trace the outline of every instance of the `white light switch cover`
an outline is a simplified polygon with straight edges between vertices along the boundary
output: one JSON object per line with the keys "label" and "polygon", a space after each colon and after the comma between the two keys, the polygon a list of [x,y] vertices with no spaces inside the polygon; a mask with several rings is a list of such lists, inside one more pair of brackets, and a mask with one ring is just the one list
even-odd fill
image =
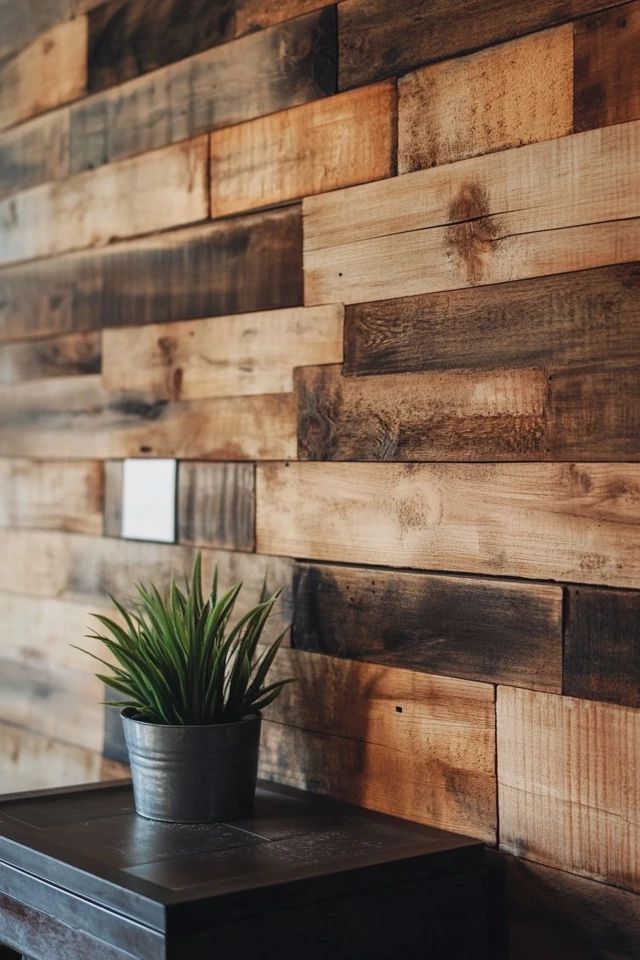
{"label": "white light switch cover", "polygon": [[123,467],[122,508],[122,537],[149,541],[174,542],[176,527],[176,461],[172,459],[125,459]]}

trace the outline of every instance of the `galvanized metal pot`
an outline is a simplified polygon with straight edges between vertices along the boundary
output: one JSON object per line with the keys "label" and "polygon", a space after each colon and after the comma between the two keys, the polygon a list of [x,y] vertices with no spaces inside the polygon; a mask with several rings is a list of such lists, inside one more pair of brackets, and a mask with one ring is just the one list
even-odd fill
{"label": "galvanized metal pot", "polygon": [[180,823],[209,822],[250,816],[253,810],[257,774],[261,721],[258,715],[233,723],[198,726],[180,726],[155,724],[136,719],[134,709],[128,708],[121,713],[131,766],[135,806],[138,813],[149,819]]}

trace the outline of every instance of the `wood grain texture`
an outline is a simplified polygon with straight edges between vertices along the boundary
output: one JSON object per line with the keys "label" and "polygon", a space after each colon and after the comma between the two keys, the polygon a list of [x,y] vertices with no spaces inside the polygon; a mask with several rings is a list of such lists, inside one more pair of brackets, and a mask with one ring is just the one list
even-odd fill
{"label": "wood grain texture", "polygon": [[135,393],[115,393],[104,389],[99,376],[52,379],[0,388],[0,450],[2,455],[64,459],[82,457],[109,459],[137,456],[231,460],[285,459],[295,455],[296,435],[294,402],[291,395],[279,394],[254,397],[238,397],[170,403],[150,399]]}
{"label": "wood grain texture", "polygon": [[[191,570],[195,553],[193,547],[33,530],[0,530],[0,545],[4,556],[12,556],[11,564],[0,564],[0,591],[40,598],[58,599],[84,605],[88,610],[109,604],[109,593],[123,600],[132,600],[137,582],[154,582],[161,591],[168,588],[172,576],[181,581]],[[255,603],[266,577],[270,589],[283,588],[283,594],[274,612],[268,635],[275,637],[289,625],[292,617],[291,604],[293,565],[289,559],[242,552],[202,549],[203,578],[209,582],[217,563],[221,586],[228,587],[241,580],[245,584],[237,604],[237,614],[242,615]]]}
{"label": "wood grain texture", "polygon": [[186,4],[181,0],[113,0],[97,6],[89,15],[88,52],[88,91],[94,93],[171,63],[191,56],[232,38],[234,25],[233,0],[218,0],[214,3],[202,0]]}
{"label": "wood grain texture", "polygon": [[339,302],[352,303],[541,276],[636,259],[640,253],[637,216],[640,212],[639,180],[631,175],[640,145],[640,122],[636,121],[416,172],[384,182],[358,186],[305,200],[305,303]]}
{"label": "wood grain texture", "polygon": [[574,581],[628,587],[640,586],[640,559],[638,553],[638,498],[640,494],[640,466],[633,464],[410,464],[348,464],[290,463],[257,466],[257,549],[261,551],[316,560],[401,566],[422,569]]}
{"label": "wood grain texture", "polygon": [[0,202],[0,264],[56,255],[73,250],[105,245],[115,240],[207,220],[209,210],[208,169],[208,137],[196,139],[76,176],[59,183],[41,185]]}
{"label": "wood grain texture", "polygon": [[640,852],[638,815],[640,808],[640,774],[637,762],[637,746],[640,733],[640,710],[507,687],[498,687],[497,720],[500,829],[500,847],[508,852],[632,890],[640,891]]}
{"label": "wood grain texture", "polygon": [[538,960],[542,957],[558,960],[583,960],[587,957],[597,960],[634,960],[640,953],[640,898],[627,891],[574,876],[568,873],[509,856],[503,856],[507,869],[507,878],[510,956],[515,960]]}
{"label": "wood grain texture", "polygon": [[100,373],[102,348],[100,332],[88,332],[0,345],[0,386],[30,380],[37,380],[45,378]]}
{"label": "wood grain texture", "polygon": [[541,370],[457,371],[363,377],[343,377],[339,366],[298,368],[296,372],[298,459],[343,461],[362,460],[402,461],[459,460],[523,460],[544,458],[546,447],[546,374]]}
{"label": "wood grain texture", "polygon": [[299,206],[295,206],[114,245],[102,250],[72,254],[65,257],[9,268],[0,272],[0,341],[4,340],[112,326],[123,326],[172,321],[230,313],[294,306],[301,303],[302,224]]}
{"label": "wood grain texture", "polygon": [[240,35],[269,27],[277,23],[320,9],[323,5],[322,0],[235,0],[234,6],[235,12],[235,35]]}
{"label": "wood grain texture", "polygon": [[87,73],[86,60],[87,28],[86,18],[81,17],[55,26],[40,36],[13,58],[0,64],[0,129],[10,127],[46,111],[80,97],[85,93]]}
{"label": "wood grain texture", "polygon": [[393,83],[385,82],[301,106],[214,132],[211,137],[211,194],[212,216],[222,216],[392,176],[395,170],[396,132],[396,89]]}
{"label": "wood grain texture", "polygon": [[92,461],[77,461],[61,463],[33,460],[0,459],[0,527],[30,527],[93,534],[102,533],[103,481],[102,465]]}
{"label": "wood grain texture", "polygon": [[282,649],[274,666],[274,677],[297,676],[297,682],[287,686],[278,700],[268,709],[261,750],[261,774],[334,796],[369,808],[472,835],[491,842],[495,838],[494,699],[492,686]]}
{"label": "wood grain texture", "polygon": [[254,465],[246,463],[231,463],[227,464],[196,462],[180,462],[178,474],[178,541],[235,550],[253,550],[255,542],[255,498]]}
{"label": "wood grain texture", "polygon": [[398,171],[404,173],[465,158],[563,136],[573,133],[573,26],[566,25],[467,56],[428,66],[406,76],[399,81],[399,132]]}
{"label": "wood grain texture", "polygon": [[600,356],[612,362],[635,359],[640,348],[640,264],[632,263],[551,277],[349,306],[345,318],[345,374],[393,373],[426,370],[547,365],[551,363],[571,365],[587,363]]}
{"label": "wood grain texture", "polygon": [[0,754],[2,761],[0,768],[0,791],[4,793],[40,789],[120,778],[128,776],[128,770],[121,764],[104,759],[100,752],[85,749],[81,747],[67,744],[49,737],[34,734],[15,726],[0,723]]}
{"label": "wood grain texture", "polygon": [[71,169],[78,172],[224,127],[288,108],[336,92],[336,21],[334,7],[327,8],[222,45],[143,76],[87,99],[73,108],[71,119]]}
{"label": "wood grain texture", "polygon": [[67,19],[71,14],[71,0],[24,0],[18,4],[13,0],[0,0],[0,61],[24,48],[40,34],[44,33],[57,24]]}
{"label": "wood grain texture", "polygon": [[0,134],[0,197],[47,182],[64,178],[69,173],[69,108],[62,108],[32,120],[19,126]]}
{"label": "wood grain texture", "polygon": [[572,587],[567,592],[567,601],[564,646],[563,690],[568,695],[588,699],[604,701],[640,708],[640,594],[633,592]]}
{"label": "wood grain texture", "polygon": [[301,564],[296,567],[295,612],[292,643],[297,649],[480,681],[504,683],[561,693],[562,671],[562,590],[557,587],[478,578],[412,574],[351,567]]}
{"label": "wood grain texture", "polygon": [[364,84],[383,77],[399,75],[423,64],[451,57],[565,22],[615,5],[616,0],[542,0],[525,7],[517,0],[490,2],[482,0],[398,0],[392,4],[387,0],[345,0],[340,5],[340,89]]}
{"label": "wood grain texture", "polygon": [[123,472],[123,460],[108,460],[103,463],[104,475],[104,512],[103,535],[113,537],[120,537],[122,533]]}
{"label": "wood grain texture", "polygon": [[577,21],[575,25],[575,73],[574,98],[575,130],[584,130],[640,118],[640,81],[636,66],[640,48],[640,4],[635,1]]}
{"label": "wood grain texture", "polygon": [[341,362],[343,354],[343,308],[339,304],[314,308],[295,308],[167,324],[159,324],[105,331],[103,335],[103,376],[105,385],[112,389],[135,389],[160,399],[193,399],[275,393],[291,393],[293,389],[293,371],[296,366]]}

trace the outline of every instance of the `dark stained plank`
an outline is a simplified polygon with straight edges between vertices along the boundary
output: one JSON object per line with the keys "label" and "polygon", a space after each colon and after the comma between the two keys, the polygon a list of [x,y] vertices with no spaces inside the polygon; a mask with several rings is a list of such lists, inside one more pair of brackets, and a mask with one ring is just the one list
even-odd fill
{"label": "dark stained plank", "polygon": [[295,375],[298,412],[298,457],[307,460],[384,460],[388,461],[521,460],[544,458],[546,446],[545,423],[546,376],[542,370],[529,369],[478,371],[450,371],[364,377],[342,377],[340,366],[299,367]]}
{"label": "dark stained plank", "polygon": [[76,172],[192,137],[198,134],[276,112],[334,93],[336,89],[336,8],[326,8],[216,47],[89,98],[73,106],[71,116],[71,170]]}
{"label": "dark stained plank", "polygon": [[122,532],[122,502],[123,480],[123,460],[109,460],[104,462],[104,511],[103,534],[110,537],[120,537]]}
{"label": "dark stained plank", "polygon": [[340,89],[361,85],[380,78],[402,74],[420,65],[478,49],[616,5],[616,0],[539,0],[531,4],[524,4],[519,0],[345,0],[339,6],[340,20],[339,81]]}
{"label": "dark stained plank", "polygon": [[173,62],[191,56],[232,38],[234,31],[234,0],[191,0],[187,3],[182,0],[112,0],[93,10],[89,15],[88,60],[88,93],[97,92]]}
{"label": "dark stained plank", "polygon": [[253,463],[215,463],[182,461],[179,465],[178,480],[178,541],[227,549],[253,550],[255,542],[255,472]]}
{"label": "dark stained plank", "polygon": [[605,701],[632,707],[640,707],[640,592],[622,591],[571,586],[567,591],[567,598],[564,646],[563,692],[571,696]]}
{"label": "dark stained plank", "polygon": [[45,378],[99,373],[101,368],[101,336],[99,332],[86,332],[0,345],[0,385]]}
{"label": "dark stained plank", "polygon": [[510,960],[636,960],[640,955],[640,896],[612,886],[581,878],[569,873],[505,855],[503,859],[507,867],[507,882]]}
{"label": "dark stained plank", "polygon": [[72,0],[20,0],[0,0],[0,60],[18,51],[47,30],[70,16],[72,11]]}
{"label": "dark stained plank", "polygon": [[53,333],[96,329],[105,326],[125,326],[299,305],[302,301],[302,225],[299,205],[113,245],[101,251],[84,252],[25,266],[21,265],[0,272],[0,341]]}
{"label": "dark stained plank", "polygon": [[576,21],[574,34],[575,52],[574,85],[574,129],[579,131],[640,118],[640,76],[637,66],[640,44],[640,2],[635,1]]}
{"label": "dark stained plank", "polygon": [[69,112],[66,107],[40,117],[0,134],[0,197],[18,190],[25,190],[36,185],[53,180],[64,178],[69,173]]}
{"label": "dark stained plank", "polygon": [[389,373],[437,369],[582,363],[605,357],[611,361],[637,357],[640,346],[640,263],[632,263],[532,280],[524,280],[466,290],[457,290],[347,306],[345,326],[345,372],[349,374]]}
{"label": "dark stained plank", "polygon": [[561,691],[562,667],[562,588],[487,579],[389,572],[352,567],[299,564],[295,574],[295,614],[292,643],[298,649],[458,677],[535,688],[552,692]]}

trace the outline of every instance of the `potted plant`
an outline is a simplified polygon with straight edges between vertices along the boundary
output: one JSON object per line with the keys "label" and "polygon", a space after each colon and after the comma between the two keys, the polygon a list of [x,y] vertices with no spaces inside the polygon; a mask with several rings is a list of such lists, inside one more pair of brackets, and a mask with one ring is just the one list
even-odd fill
{"label": "potted plant", "polygon": [[219,597],[216,569],[210,593],[203,597],[200,556],[198,552],[184,593],[173,580],[166,596],[162,596],[155,586],[138,586],[139,602],[128,608],[111,597],[123,623],[95,614],[108,635],[94,631],[88,635],[102,642],[114,657],[115,665],[104,662],[113,674],[97,678],[127,699],[108,705],[124,707],[122,717],[131,766],[136,811],[146,818],[172,822],[207,822],[251,815],[256,783],[262,709],[275,699],[288,679],[267,684],[267,676],[284,635],[264,648],[258,644],[280,592],[267,597],[265,584],[259,602],[230,628],[230,619],[243,584],[238,583]]}

